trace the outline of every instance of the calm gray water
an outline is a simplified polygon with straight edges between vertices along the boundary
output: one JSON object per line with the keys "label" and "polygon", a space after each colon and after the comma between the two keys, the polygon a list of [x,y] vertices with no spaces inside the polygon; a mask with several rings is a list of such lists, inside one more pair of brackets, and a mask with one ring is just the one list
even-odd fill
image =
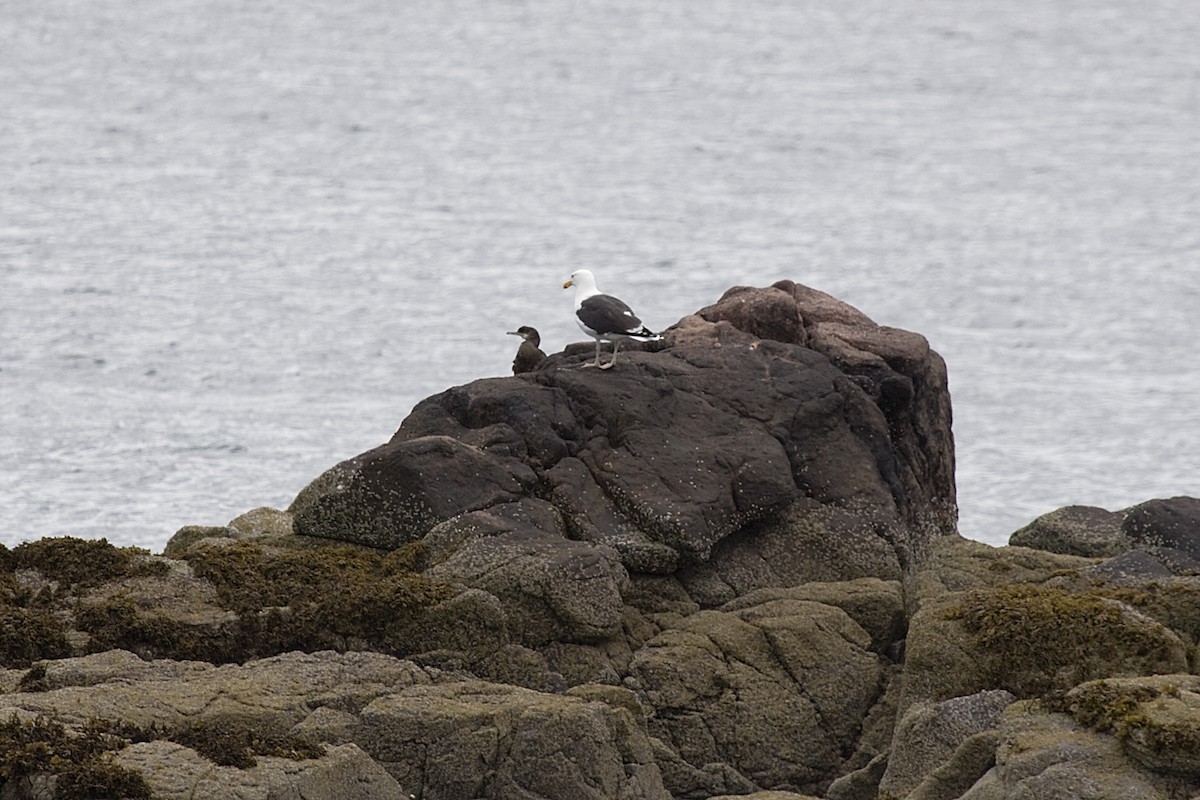
{"label": "calm gray water", "polygon": [[1200,369],[1194,352],[1200,293],[1200,10],[1195,0],[1082,0],[789,2],[766,0],[453,0],[420,4],[367,0],[172,0],[4,0],[0,5],[0,542],[71,533],[157,549],[183,524],[221,524],[256,505],[282,506],[327,466],[385,441],[417,400],[450,386],[507,372],[517,341],[503,332],[533,323],[551,351],[580,338],[561,281],[582,266],[659,329],[716,299],[728,286],[789,278],[840,296],[883,323],[923,332],[950,364],[963,535],[998,544],[1033,516],[1072,502],[1119,508],[1153,497],[1200,493]]}

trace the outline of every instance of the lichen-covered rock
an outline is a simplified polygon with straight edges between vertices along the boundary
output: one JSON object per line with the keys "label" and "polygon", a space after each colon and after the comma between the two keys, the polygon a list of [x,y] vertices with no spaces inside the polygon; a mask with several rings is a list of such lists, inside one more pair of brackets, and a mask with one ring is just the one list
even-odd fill
{"label": "lichen-covered rock", "polygon": [[826,800],[879,800],[879,786],[888,763],[888,753],[884,752],[876,755],[866,764],[839,777],[831,783],[825,795]]}
{"label": "lichen-covered rock", "polygon": [[591,642],[615,635],[619,632],[622,605],[620,589],[625,579],[625,572],[614,550],[585,543],[562,541],[555,536],[532,530],[479,539],[457,552],[454,556],[429,570],[428,576],[481,588],[501,598],[516,636],[530,646],[540,646],[553,641]]}
{"label": "lichen-covered rock", "polygon": [[1062,554],[1086,557],[1112,557],[1128,549],[1129,543],[1122,531],[1122,514],[1091,506],[1067,506],[1043,515],[1011,535],[1009,545],[1027,547]]}
{"label": "lichen-covered rock", "polygon": [[[1002,711],[1017,698],[1005,690],[988,690],[935,703],[925,702],[911,705],[896,726],[894,741],[886,771],[879,785],[880,800],[905,799],[940,767],[945,766],[970,737],[998,727]],[[985,759],[973,775],[963,769],[964,764],[960,763],[955,770],[960,793],[968,788],[991,767],[990,754],[984,753]]]}
{"label": "lichen-covered rock", "polygon": [[305,720],[316,706],[358,710],[379,695],[433,682],[432,673],[414,664],[378,653],[290,653],[245,664],[217,666],[200,662],[133,662],[128,654],[114,652],[58,661],[46,666],[50,690],[0,694],[0,718],[15,708],[79,725],[90,719],[118,720],[146,728],[179,728],[191,720],[211,716],[234,717],[258,724],[261,729],[295,725]]}
{"label": "lichen-covered rock", "polygon": [[220,546],[231,541],[251,541],[258,545],[281,549],[304,549],[330,546],[329,540],[298,535],[294,531],[293,516],[290,512],[268,507],[260,507],[239,515],[224,526],[186,526],[178,530],[168,541],[163,550],[163,556],[172,559],[181,559],[198,547]]}
{"label": "lichen-covered rock", "polygon": [[1176,794],[1182,787],[1137,767],[1129,761],[1116,737],[1090,730],[1061,713],[1047,713],[1035,700],[1012,704],[1003,715],[995,766],[961,796],[961,800],[1023,800],[1028,797],[1043,800],[1163,800],[1191,796],[1186,791]]}
{"label": "lichen-covered rock", "polygon": [[966,738],[954,751],[946,761],[931,771],[908,796],[905,800],[957,800],[982,776],[996,764],[995,754],[1001,739],[999,730],[987,729]]}
{"label": "lichen-covered rock", "polygon": [[244,513],[231,520],[228,527],[234,538],[276,539],[293,536],[293,516],[288,512],[268,507],[260,507]]}
{"label": "lichen-covered rock", "polygon": [[717,606],[766,587],[790,587],[816,582],[841,582],[870,577],[886,580],[899,580],[902,574],[899,558],[901,535],[894,517],[879,515],[867,507],[833,508],[803,499],[777,518],[748,526],[744,531],[721,542],[709,561],[687,567],[679,572],[678,577],[691,596],[704,607]]}
{"label": "lichen-covered rock", "polygon": [[411,797],[391,775],[367,756],[354,743],[332,747],[319,758],[300,760],[276,757],[260,757],[255,766],[244,769],[233,766],[220,766],[189,748],[166,740],[131,744],[113,756],[113,761],[124,768],[137,771],[144,777],[156,800],[328,800],[407,800]]}
{"label": "lichen-covered rock", "polygon": [[395,440],[332,467],[299,495],[288,510],[293,516],[294,529],[297,534],[335,539],[389,550],[419,539],[435,525],[459,514],[513,501],[530,493],[536,479],[532,470],[517,459],[499,456],[448,436],[426,436],[411,440]]}
{"label": "lichen-covered rock", "polygon": [[1162,675],[1094,681],[1077,686],[1057,702],[1057,707],[1066,711],[1079,723],[1095,730],[1110,733],[1118,739],[1134,762],[1150,771],[1187,780],[1195,787],[1200,787],[1200,676],[1187,675]]}
{"label": "lichen-covered rock", "polygon": [[702,787],[714,783],[694,774],[717,764],[735,772],[744,786],[806,791],[822,789],[835,776],[842,762],[853,750],[864,719],[882,693],[885,674],[883,659],[870,651],[871,637],[841,609],[811,601],[779,599],[732,611],[703,611],[683,618],[635,652],[630,670],[634,688],[656,714],[649,721],[650,731],[683,762],[673,770],[664,770],[669,789],[678,797],[704,797]]}
{"label": "lichen-covered rock", "polygon": [[938,598],[946,593],[1011,584],[1042,583],[1060,574],[1093,566],[1097,560],[1020,547],[992,547],[982,543],[955,536],[940,538],[930,542],[909,595],[910,614],[927,599]]}
{"label": "lichen-covered rock", "polygon": [[405,785],[424,798],[578,798],[582,800],[607,800],[620,797],[669,800],[645,733],[630,712],[602,702],[590,702],[578,697],[542,694],[509,686],[472,681],[415,688],[379,698],[364,709],[356,741]]}
{"label": "lichen-covered rock", "polygon": [[[614,636],[619,632],[623,605],[621,590],[629,578],[616,551],[610,547],[566,539],[555,524],[557,516],[550,505],[529,500],[497,507],[510,512],[502,516],[492,511],[468,513],[442,524],[431,534],[430,559],[436,563],[424,573],[427,577],[484,590],[502,601],[514,635],[523,643],[535,647],[554,642],[590,642]],[[526,506],[533,508],[528,515],[519,510]]]}
{"label": "lichen-covered rock", "polygon": [[902,590],[899,582],[881,580],[877,578],[862,578],[841,582],[811,582],[795,587],[762,589],[743,595],[721,607],[722,611],[737,611],[776,600],[810,601],[841,608],[871,636],[871,649],[877,652],[884,652],[892,645],[904,638],[907,626]]}

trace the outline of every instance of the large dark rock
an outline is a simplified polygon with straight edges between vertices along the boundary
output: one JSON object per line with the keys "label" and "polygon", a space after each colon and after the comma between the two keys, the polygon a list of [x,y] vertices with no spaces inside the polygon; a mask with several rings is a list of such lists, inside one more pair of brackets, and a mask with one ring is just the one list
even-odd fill
{"label": "large dark rock", "polygon": [[[422,537],[441,522],[532,496],[548,500],[560,514],[566,537],[612,547],[630,571],[665,574],[709,560],[716,545],[758,523],[780,520],[801,500],[808,509],[823,506],[867,521],[860,525],[836,525],[872,539],[884,553],[879,567],[856,570],[852,576],[875,574],[889,579],[932,536],[953,532],[956,514],[950,410],[944,363],[919,335],[878,326],[859,311],[822,293],[785,281],[765,289],[732,288],[718,303],[680,321],[661,341],[624,354],[617,368],[609,371],[579,369],[589,354],[563,353],[549,357],[536,372],[521,377],[479,380],[426,399],[413,410],[389,443],[337,465],[303,491],[292,506],[296,533],[392,549]],[[827,575],[792,564],[785,573]]]}
{"label": "large dark rock", "polygon": [[1148,547],[1166,547],[1181,551],[1192,559],[1200,559],[1200,499],[1182,496],[1168,499],[1154,499],[1126,509],[1121,529],[1134,545]]}
{"label": "large dark rock", "polygon": [[450,436],[432,435],[413,440],[396,439],[331,468],[306,488],[291,506],[296,532],[389,549],[420,538],[437,523],[457,515],[516,500],[528,493],[535,481],[534,472],[517,459],[500,457]]}

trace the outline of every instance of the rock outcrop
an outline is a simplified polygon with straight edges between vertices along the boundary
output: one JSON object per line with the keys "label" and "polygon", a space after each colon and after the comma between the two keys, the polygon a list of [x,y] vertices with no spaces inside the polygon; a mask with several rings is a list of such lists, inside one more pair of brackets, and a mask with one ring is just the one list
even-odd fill
{"label": "rock outcrop", "polygon": [[549,356],[533,372],[456,387],[420,403],[388,443],[333,467],[301,492],[289,510],[254,509],[224,526],[183,528],[159,556],[94,541],[49,538],[0,552],[0,797],[309,798],[481,798],[937,800],[1016,800],[1029,797],[1182,800],[1199,794],[1200,501],[1175,497],[1116,512],[1074,507],[1047,514],[1013,536],[1014,546],[994,549],[954,535],[953,448],[945,367],[919,335],[882,327],[833,297],[784,281],[766,289],[735,289],[604,372],[580,368],[592,345]]}
{"label": "rock outcrop", "polygon": [[[950,409],[944,364],[920,335],[878,326],[860,312],[819,292],[785,281],[766,289],[739,288],[666,331],[664,341],[631,353],[620,370],[581,370],[582,359],[570,352],[552,356],[526,377],[480,380],[420,402],[388,443],[333,467],[300,495],[292,507],[297,533],[392,549],[424,537],[439,524],[476,512],[502,516],[513,526],[563,532],[571,539],[614,548],[628,570],[660,574],[707,562],[720,544],[787,518],[801,528],[834,524],[838,533],[872,541],[884,560],[906,562],[929,538],[952,532],[956,515]],[[547,500],[558,520],[525,520],[503,508],[532,496]]]}

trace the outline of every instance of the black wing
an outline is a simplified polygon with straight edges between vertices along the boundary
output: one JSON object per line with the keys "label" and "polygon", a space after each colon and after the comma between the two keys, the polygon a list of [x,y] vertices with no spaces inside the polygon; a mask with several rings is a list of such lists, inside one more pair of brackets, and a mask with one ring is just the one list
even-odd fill
{"label": "black wing", "polygon": [[613,296],[598,294],[585,299],[577,312],[577,316],[584,325],[598,334],[623,334],[639,332],[643,329],[642,322],[623,301]]}

